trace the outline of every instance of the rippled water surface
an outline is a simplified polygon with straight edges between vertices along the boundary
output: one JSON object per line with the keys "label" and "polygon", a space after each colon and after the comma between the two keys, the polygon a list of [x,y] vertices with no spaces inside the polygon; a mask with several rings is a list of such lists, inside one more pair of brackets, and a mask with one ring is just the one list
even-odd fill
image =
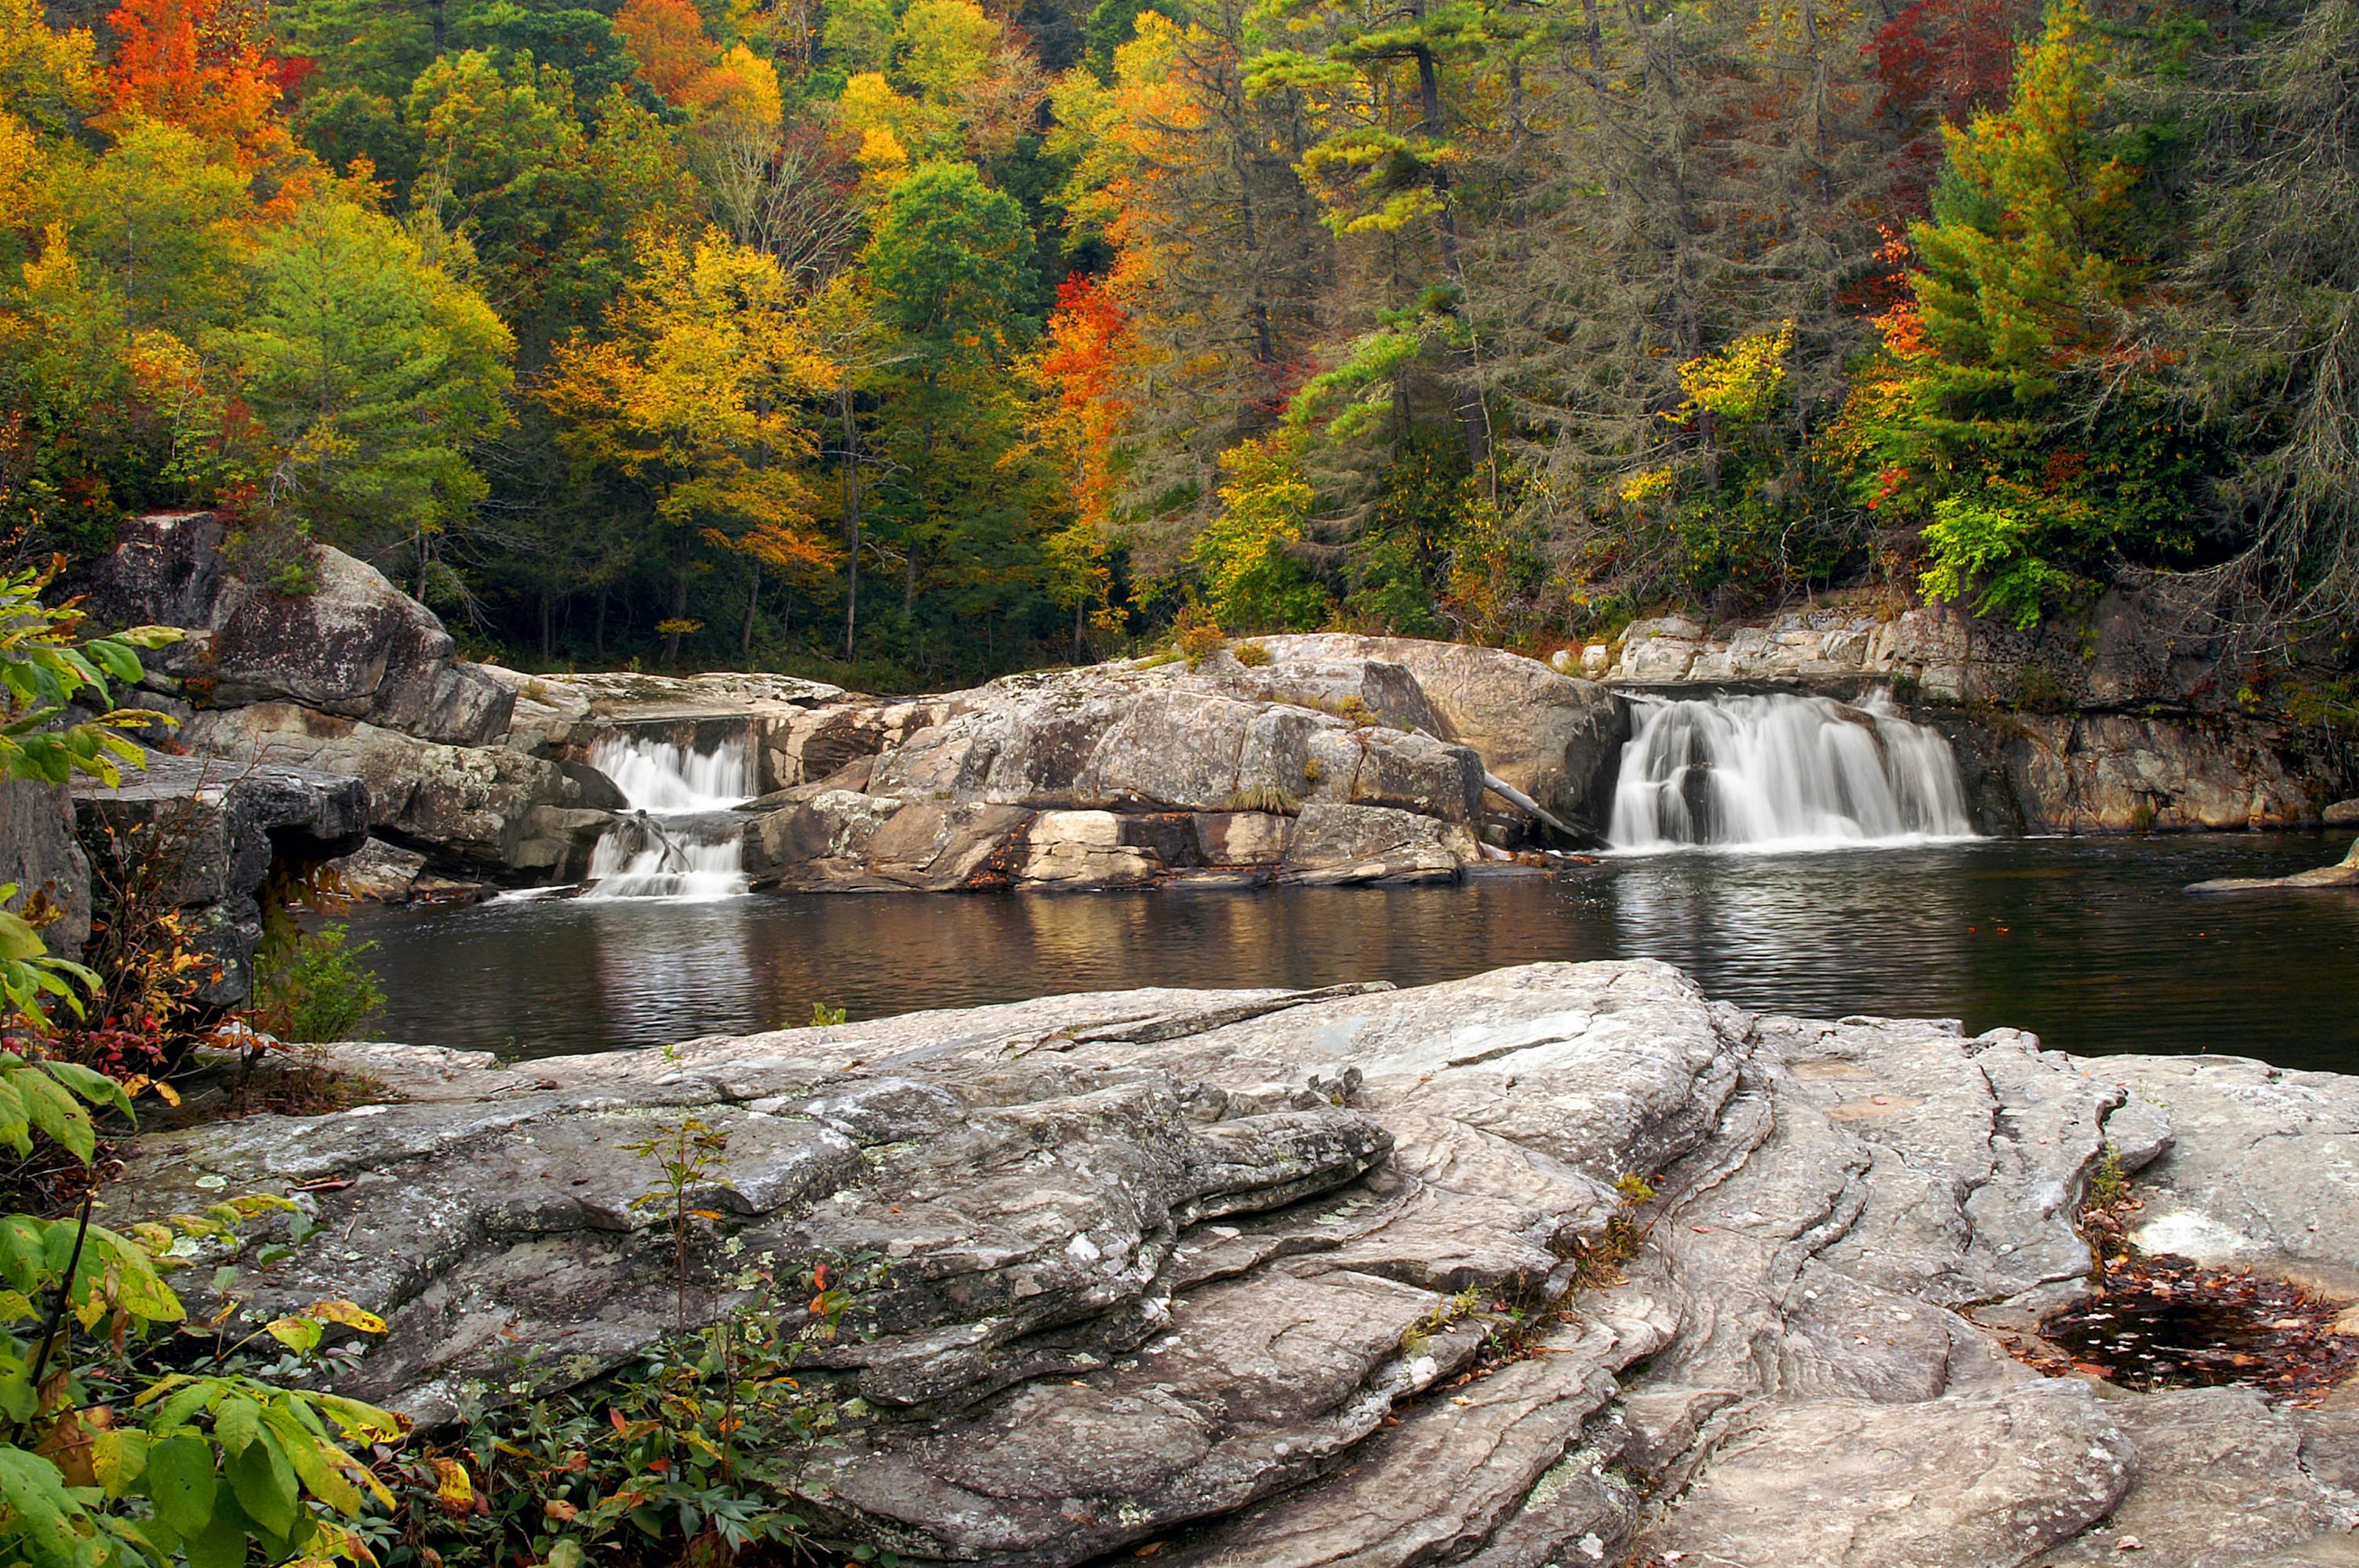
{"label": "rippled water surface", "polygon": [[2077,1053],[2226,1051],[2290,1066],[2359,1071],[2359,891],[2190,898],[2180,888],[2197,879],[2283,874],[2340,858],[2343,835],[2223,835],[2125,839],[2003,841],[1784,855],[1693,853],[1612,860],[1567,878],[1485,878],[1455,887],[1023,895],[754,896],[704,903],[545,900],[440,910],[359,911],[352,922],[393,1000],[370,1031],[386,1039],[543,1054],[646,1044],[807,1020],[816,1000],[860,1017],[1131,986],[1308,986],[1377,979],[1413,985],[1519,962],[1648,956],[1686,967],[1713,994],[1760,1010],[1962,1017],[1970,1032],[2009,1023]]}

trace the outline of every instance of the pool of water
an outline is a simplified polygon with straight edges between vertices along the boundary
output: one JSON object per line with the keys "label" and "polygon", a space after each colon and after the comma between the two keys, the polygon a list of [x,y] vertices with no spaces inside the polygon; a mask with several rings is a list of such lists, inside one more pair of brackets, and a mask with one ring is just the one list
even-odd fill
{"label": "pool of water", "polygon": [[391,1000],[368,1031],[386,1040],[542,1054],[636,1046],[807,1021],[816,1001],[864,1017],[1141,985],[1305,986],[1380,979],[1411,986],[1525,961],[1653,956],[1687,968],[1711,993],[1761,1011],[1962,1017],[1970,1032],[2013,1024],[2072,1052],[2234,1053],[2294,1067],[2359,1071],[2359,892],[2319,891],[2196,898],[2180,890],[2199,879],[2284,874],[2341,858],[2342,835],[2282,834],[1998,841],[1774,855],[1692,852],[1609,860],[1563,878],[1481,878],[1455,887],[990,895],[758,895],[715,902],[511,900],[461,909],[356,911],[350,920]]}

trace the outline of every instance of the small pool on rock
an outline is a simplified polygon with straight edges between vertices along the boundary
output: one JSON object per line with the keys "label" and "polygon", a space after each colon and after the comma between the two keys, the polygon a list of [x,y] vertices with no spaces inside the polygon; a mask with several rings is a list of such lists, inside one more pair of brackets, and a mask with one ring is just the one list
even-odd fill
{"label": "small pool on rock", "polygon": [[2071,1361],[2070,1368],[2037,1363],[2051,1374],[2075,1369],[2136,1390],[2245,1384],[2300,1403],[2318,1397],[2359,1368],[2359,1339],[2332,1331],[2339,1309],[2288,1282],[2240,1270],[2207,1270],[2184,1258],[2158,1254],[2113,1270],[2103,1297],[2045,1320],[2041,1335]]}

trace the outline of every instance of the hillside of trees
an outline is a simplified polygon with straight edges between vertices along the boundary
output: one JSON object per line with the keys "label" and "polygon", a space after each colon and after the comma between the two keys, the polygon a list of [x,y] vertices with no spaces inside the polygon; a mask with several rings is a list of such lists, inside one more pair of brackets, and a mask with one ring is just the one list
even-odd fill
{"label": "hillside of trees", "polygon": [[760,665],[889,690],[1114,653],[1187,620],[1239,631],[1337,625],[1539,648],[1667,607],[1749,614],[1831,590],[1948,600],[2021,625],[2071,620],[2109,583],[2145,582],[2194,630],[2348,663],[2359,593],[2359,4],[2343,0],[0,0],[0,556],[90,555],[132,511],[218,506],[234,517],[242,568],[302,591],[310,539],[361,554],[433,605],[474,648],[525,665]]}

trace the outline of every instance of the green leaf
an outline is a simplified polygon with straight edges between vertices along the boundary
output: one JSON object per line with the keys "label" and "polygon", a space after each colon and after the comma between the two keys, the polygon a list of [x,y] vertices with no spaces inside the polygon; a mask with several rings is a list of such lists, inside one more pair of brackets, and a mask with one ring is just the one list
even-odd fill
{"label": "green leaf", "polygon": [[213,1519],[217,1481],[212,1444],[201,1438],[183,1434],[154,1443],[148,1448],[144,1479],[147,1495],[152,1499],[157,1516],[179,1534],[192,1538],[205,1530]]}
{"label": "green leaf", "polygon": [[248,1536],[242,1520],[215,1518],[208,1519],[202,1531],[184,1536],[183,1546],[189,1568],[245,1568],[248,1547]]}
{"label": "green leaf", "polygon": [[214,1435],[227,1453],[234,1456],[242,1454],[255,1436],[262,1411],[260,1405],[249,1399],[233,1396],[223,1400],[213,1412]]}
{"label": "green leaf", "polygon": [[42,1072],[29,1071],[11,1075],[15,1087],[25,1102],[32,1125],[87,1164],[94,1152],[95,1136],[89,1114],[64,1088]]}
{"label": "green leaf", "polygon": [[299,1492],[298,1478],[274,1435],[264,1429],[242,1453],[231,1457],[224,1467],[237,1500],[247,1515],[266,1531],[282,1537],[290,1533],[295,1526]]}
{"label": "green leaf", "polygon": [[45,945],[35,928],[20,915],[11,912],[0,911],[0,959],[28,960],[46,955]]}
{"label": "green leaf", "polygon": [[[131,1103],[123,1085],[114,1079],[82,1065],[68,1062],[51,1061],[41,1064],[44,1070],[92,1104],[112,1106],[127,1117],[134,1115]],[[85,969],[82,973],[89,975],[92,989],[96,989],[97,977]]]}
{"label": "green leaf", "polygon": [[61,1473],[49,1461],[16,1447],[0,1447],[0,1497],[13,1515],[12,1526],[37,1565],[56,1563],[62,1568],[79,1568],[81,1537],[72,1522],[86,1517],[83,1509],[67,1493]]}
{"label": "green leaf", "polygon": [[322,1325],[316,1320],[299,1316],[289,1316],[272,1321],[266,1326],[266,1333],[299,1355],[306,1355],[316,1348],[323,1335]]}
{"label": "green leaf", "polygon": [[359,1493],[349,1478],[337,1469],[326,1446],[318,1437],[304,1430],[290,1412],[274,1404],[263,1416],[272,1434],[278,1439],[293,1470],[311,1495],[343,1515],[357,1515],[363,1503]]}
{"label": "green leaf", "polygon": [[146,1433],[133,1427],[101,1431],[92,1441],[91,1457],[93,1473],[110,1498],[122,1497],[143,1473],[147,1460],[148,1439]]}

